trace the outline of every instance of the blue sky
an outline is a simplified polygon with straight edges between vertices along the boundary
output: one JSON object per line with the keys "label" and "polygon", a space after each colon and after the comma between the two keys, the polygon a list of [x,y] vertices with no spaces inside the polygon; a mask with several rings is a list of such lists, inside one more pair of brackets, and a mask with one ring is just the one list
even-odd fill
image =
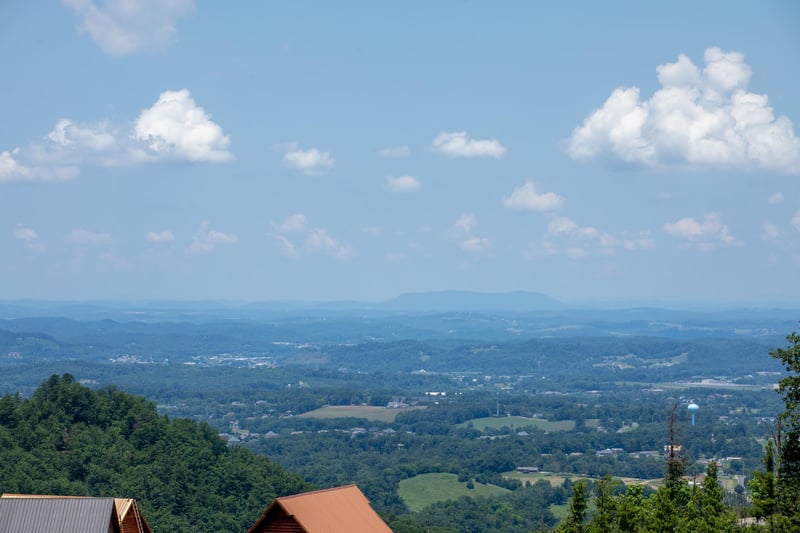
{"label": "blue sky", "polygon": [[679,302],[793,304],[800,296],[800,5],[794,2],[308,2],[106,1],[75,0],[28,2],[0,3],[0,218],[0,294],[3,298],[108,299],[380,300],[406,292],[441,290],[538,291],[569,301]]}

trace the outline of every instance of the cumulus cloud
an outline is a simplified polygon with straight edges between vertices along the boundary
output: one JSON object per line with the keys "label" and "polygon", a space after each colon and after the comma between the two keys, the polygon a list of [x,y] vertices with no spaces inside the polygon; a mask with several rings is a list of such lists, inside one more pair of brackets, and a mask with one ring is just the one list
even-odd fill
{"label": "cumulus cloud", "polygon": [[477,224],[477,217],[472,213],[463,213],[458,217],[454,223],[455,233],[455,238],[459,243],[459,247],[464,251],[474,253],[478,253],[487,251],[491,244],[488,238],[473,235],[472,230]]}
{"label": "cumulus cloud", "polygon": [[396,177],[386,177],[387,185],[387,189],[392,192],[396,193],[413,192],[419,190],[421,186],[420,182],[415,177],[408,175]]}
{"label": "cumulus cloud", "polygon": [[148,232],[145,236],[146,241],[151,243],[158,244],[174,242],[175,237],[172,231],[166,230],[161,231],[154,231]]}
{"label": "cumulus cloud", "polygon": [[220,126],[213,122],[203,108],[197,105],[187,89],[176,91],[166,91],[162,93],[156,103],[151,107],[142,111],[135,124],[134,133],[136,139],[146,144],[148,150],[145,157],[172,158],[193,161],[222,162],[232,159],[232,155],[229,151],[230,137],[224,134]]}
{"label": "cumulus cloud", "polygon": [[206,255],[214,252],[218,245],[234,244],[239,242],[238,237],[233,234],[227,234],[210,228],[208,222],[204,221],[192,238],[192,242],[186,249],[187,253],[194,255]]}
{"label": "cumulus cloud", "polygon": [[698,249],[705,250],[713,249],[716,245],[720,244],[729,245],[735,242],[734,237],[730,235],[728,227],[721,223],[720,217],[718,213],[707,213],[702,221],[698,221],[690,217],[685,217],[673,223],[664,223],[663,230],[669,235],[686,240],[694,244]]}
{"label": "cumulus cloud", "polygon": [[477,222],[477,219],[475,215],[471,213],[464,213],[458,217],[454,224],[455,227],[460,231],[465,234],[469,234]]}
{"label": "cumulus cloud", "polygon": [[329,152],[323,152],[316,148],[305,150],[300,149],[294,144],[290,144],[283,157],[284,164],[291,168],[298,170],[307,175],[318,175],[331,168],[335,165],[335,159],[332,158]]}
{"label": "cumulus cloud", "polygon": [[[292,258],[299,258],[305,253],[321,253],[337,259],[348,259],[355,255],[355,250],[351,245],[342,242],[330,234],[327,229],[319,227],[308,228],[306,216],[300,213],[289,215],[282,223],[272,224],[274,231],[273,235],[284,254]],[[290,238],[294,233],[295,237]]]}
{"label": "cumulus cloud", "polygon": [[20,225],[17,225],[13,231],[13,236],[15,239],[23,241],[25,250],[30,253],[39,254],[46,252],[46,246],[39,241],[39,236],[34,229]]}
{"label": "cumulus cloud", "polygon": [[194,0],[106,0],[99,7],[93,0],[62,0],[63,3],[73,10],[80,20],[80,29],[88,34],[102,50],[110,55],[119,56],[145,51],[163,50],[177,39],[176,21],[194,8]]}
{"label": "cumulus cloud", "polygon": [[785,116],[775,117],[767,96],[748,92],[747,88],[752,72],[743,55],[736,52],[725,52],[718,48],[710,48],[705,51],[705,66],[702,70],[685,55],[680,55],[676,62],[661,65],[656,68],[661,86],[649,99],[642,100],[638,87],[620,87],[613,91],[602,107],[594,111],[573,131],[567,146],[568,154],[575,159],[599,159],[649,167],[676,165],[683,166],[759,169],[787,173],[800,173],[800,140],[795,133],[791,121]]}
{"label": "cumulus cloud", "polygon": [[762,240],[772,240],[776,239],[779,235],[779,231],[777,227],[773,224],[769,222],[764,222],[762,228],[763,229],[762,234]]}
{"label": "cumulus cloud", "polygon": [[537,193],[535,185],[530,179],[525,184],[514,189],[509,197],[504,198],[503,202],[506,207],[513,210],[530,211],[549,211],[559,209],[564,203],[564,198],[553,192]]}
{"label": "cumulus cloud", "polygon": [[81,229],[77,230],[73,230],[65,236],[65,242],[69,244],[84,246],[103,246],[113,244],[113,239],[111,235],[107,233],[98,233],[86,230]]}
{"label": "cumulus cloud", "polygon": [[599,236],[599,233],[597,229],[589,226],[585,227],[581,227],[574,221],[568,217],[558,216],[551,219],[547,227],[548,233],[552,235],[569,235],[581,237],[594,238]]}
{"label": "cumulus cloud", "polygon": [[784,197],[782,193],[781,192],[777,192],[775,193],[774,193],[768,197],[767,202],[770,205],[777,205],[783,202],[784,201]]}
{"label": "cumulus cloud", "polygon": [[70,165],[66,165],[53,167],[44,165],[32,166],[27,166],[20,163],[14,157],[21,152],[18,148],[11,152],[7,151],[0,152],[0,183],[6,182],[25,181],[36,181],[53,182],[69,180],[75,177],[80,172],[77,168]]}
{"label": "cumulus cloud", "polygon": [[18,226],[14,228],[13,234],[14,238],[25,241],[34,241],[38,239],[38,235],[36,231],[31,228],[22,226]]}
{"label": "cumulus cloud", "polygon": [[499,159],[505,155],[506,149],[496,139],[482,140],[472,139],[468,137],[466,132],[441,132],[434,140],[432,145],[433,149],[449,157],[463,157],[467,158],[480,157],[489,157]]}
{"label": "cumulus cloud", "polygon": [[582,259],[597,256],[608,256],[615,255],[619,249],[630,252],[654,248],[654,242],[648,230],[635,233],[627,231],[615,235],[592,226],[582,226],[569,217],[551,215],[548,222],[545,237],[541,243],[533,245],[525,254],[530,257],[540,257],[565,256],[571,259]]}
{"label": "cumulus cloud", "polygon": [[306,236],[305,242],[306,248],[310,251],[321,251],[333,257],[340,259],[346,259],[354,256],[354,250],[350,245],[341,243],[339,240],[333,237],[324,228],[313,228]]}
{"label": "cumulus cloud", "polygon": [[486,251],[489,247],[490,243],[489,239],[481,237],[469,237],[461,241],[460,248],[464,251],[474,253],[478,253]]}
{"label": "cumulus cloud", "polygon": [[572,259],[581,259],[598,255],[602,256],[613,255],[616,249],[621,247],[628,251],[645,247],[644,242],[648,235],[639,235],[638,238],[616,237],[606,232],[601,231],[592,226],[582,226],[572,219],[564,216],[553,216],[548,220],[546,236],[542,244],[533,249],[532,256],[549,256],[564,255]]}
{"label": "cumulus cloud", "polygon": [[132,126],[118,127],[107,121],[79,124],[64,118],[58,120],[51,131],[39,141],[25,147],[0,152],[0,183],[14,181],[62,181],[76,177],[84,165],[107,167],[128,166],[165,160],[201,162],[223,162],[233,158],[229,149],[230,139],[202,108],[197,105],[188,90],[164,91],[153,106],[143,110]]}
{"label": "cumulus cloud", "polygon": [[289,233],[300,232],[305,229],[306,221],[305,214],[297,213],[289,216],[282,222],[278,224],[273,224],[273,228],[280,233]]}
{"label": "cumulus cloud", "polygon": [[623,246],[626,250],[630,251],[646,249],[652,249],[655,245],[653,239],[648,236],[650,235],[645,235],[635,238],[627,238],[623,239]]}
{"label": "cumulus cloud", "polygon": [[381,149],[377,152],[379,156],[385,158],[407,158],[411,156],[411,149],[407,146],[397,146],[393,147],[389,147]]}

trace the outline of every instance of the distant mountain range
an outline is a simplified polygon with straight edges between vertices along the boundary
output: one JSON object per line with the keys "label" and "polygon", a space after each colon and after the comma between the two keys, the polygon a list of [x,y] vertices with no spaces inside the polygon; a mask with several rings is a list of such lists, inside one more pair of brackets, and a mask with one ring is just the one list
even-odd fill
{"label": "distant mountain range", "polygon": [[564,309],[568,307],[558,300],[542,293],[520,291],[496,293],[487,293],[468,291],[438,291],[428,292],[406,293],[379,305],[384,309],[432,312],[444,312],[449,311],[472,312],[512,311],[517,312]]}

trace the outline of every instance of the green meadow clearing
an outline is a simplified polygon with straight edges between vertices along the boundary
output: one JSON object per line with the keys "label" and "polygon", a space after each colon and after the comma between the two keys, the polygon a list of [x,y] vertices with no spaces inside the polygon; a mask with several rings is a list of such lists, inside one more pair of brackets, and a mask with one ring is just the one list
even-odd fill
{"label": "green meadow clearing", "polygon": [[463,496],[474,497],[478,496],[491,497],[509,493],[510,490],[494,485],[474,483],[474,489],[469,489],[466,482],[459,482],[457,474],[447,473],[430,473],[419,475],[400,481],[398,492],[400,497],[412,512],[417,512],[436,502],[457,499]]}
{"label": "green meadow clearing", "polygon": [[326,406],[298,415],[299,417],[304,418],[333,419],[331,418],[362,418],[370,420],[385,422],[393,422],[398,414],[412,410],[424,409],[424,406],[418,406],[403,408],[392,408],[373,406],[341,405],[339,406]]}
{"label": "green meadow clearing", "polygon": [[531,418],[519,416],[504,416],[502,417],[486,417],[469,420],[458,425],[458,427],[471,427],[481,430],[489,429],[496,430],[506,427],[511,427],[521,429],[527,427],[535,427],[549,432],[560,431],[568,431],[575,428],[575,420],[549,421],[545,419],[537,418]]}

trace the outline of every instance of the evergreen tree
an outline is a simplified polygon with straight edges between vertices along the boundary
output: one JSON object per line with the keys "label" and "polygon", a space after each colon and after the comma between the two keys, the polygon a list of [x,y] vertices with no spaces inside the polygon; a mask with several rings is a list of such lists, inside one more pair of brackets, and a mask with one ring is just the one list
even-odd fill
{"label": "evergreen tree", "polygon": [[564,520],[559,526],[557,530],[560,533],[584,533],[586,530],[585,522],[589,501],[587,484],[585,480],[580,480],[572,486],[572,498],[570,499],[568,516]]}
{"label": "evergreen tree", "polygon": [[786,409],[780,416],[780,422],[785,429],[778,447],[778,474],[776,482],[777,502],[777,512],[789,520],[796,531],[800,531],[800,335],[794,332],[786,337],[789,344],[786,348],[779,348],[769,352],[771,356],[781,361],[789,374],[779,381],[778,391],[782,394]]}

